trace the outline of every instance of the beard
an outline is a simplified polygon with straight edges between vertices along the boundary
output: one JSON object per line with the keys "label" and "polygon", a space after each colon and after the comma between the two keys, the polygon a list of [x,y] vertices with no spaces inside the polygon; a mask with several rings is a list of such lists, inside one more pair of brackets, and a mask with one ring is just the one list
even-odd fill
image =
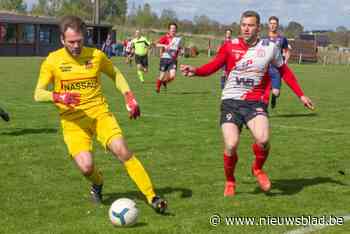
{"label": "beard", "polygon": [[244,37],[245,42],[250,45],[252,45],[256,42],[258,37],[258,33],[256,32],[252,33],[250,36]]}
{"label": "beard", "polygon": [[74,57],[77,57],[81,54],[82,48],[78,47],[80,48],[70,48],[66,46],[65,47],[65,48],[69,53],[70,54]]}

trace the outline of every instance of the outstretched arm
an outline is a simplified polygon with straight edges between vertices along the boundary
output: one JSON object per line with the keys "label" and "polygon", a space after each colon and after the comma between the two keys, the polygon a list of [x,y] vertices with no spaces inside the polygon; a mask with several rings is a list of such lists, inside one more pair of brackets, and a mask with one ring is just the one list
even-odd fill
{"label": "outstretched arm", "polygon": [[278,68],[281,76],[283,79],[292,90],[300,99],[300,100],[304,105],[306,107],[309,109],[313,110],[315,108],[310,98],[304,95],[304,93],[301,88],[297,81],[296,77],[290,68],[285,64],[282,65],[282,66]]}
{"label": "outstretched arm", "polygon": [[218,70],[225,64],[227,57],[226,49],[225,45],[220,48],[220,49],[216,56],[208,63],[201,66],[197,68],[193,66],[189,65],[181,65],[180,68],[184,76],[206,76],[210,75]]}

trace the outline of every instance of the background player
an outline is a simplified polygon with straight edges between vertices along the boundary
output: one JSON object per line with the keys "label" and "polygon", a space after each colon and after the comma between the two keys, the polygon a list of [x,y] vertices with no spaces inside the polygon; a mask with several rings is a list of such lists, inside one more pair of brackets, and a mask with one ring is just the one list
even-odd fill
{"label": "background player", "polygon": [[[279,31],[279,19],[275,16],[270,16],[268,22],[268,39],[276,44],[279,49],[280,49],[283,56],[284,61],[287,65],[290,55],[287,38],[281,35]],[[271,64],[269,67],[269,74],[271,78],[272,82],[271,109],[275,108],[276,104],[276,101],[280,94],[281,82],[281,77],[277,67]]]}
{"label": "background player", "polygon": [[133,55],[132,50],[132,42],[131,38],[127,38],[124,42],[124,49],[126,58],[125,63],[128,64],[130,65],[128,66],[132,66],[132,59]]}
{"label": "background player", "polygon": [[[34,97],[36,101],[45,102],[53,102],[59,108],[64,140],[71,156],[81,173],[92,183],[91,190],[92,199],[97,202],[101,202],[102,196],[103,179],[101,174],[94,164],[92,152],[92,139],[95,134],[101,144],[122,162],[128,173],[139,189],[145,196],[149,204],[158,212],[164,212],[167,206],[166,201],[155,195],[154,189],[148,174],[133,152],[129,150],[116,119],[110,111],[102,93],[101,80],[101,72],[107,75],[114,81],[116,86],[124,96],[126,104],[130,117],[135,119],[140,116],[139,107],[124,77],[103,52],[97,49],[83,46],[85,30],[85,24],[80,18],[73,16],[68,16],[63,18],[60,24],[61,40],[64,47],[49,54],[42,65]],[[53,84],[53,92],[48,90],[49,84]]]}
{"label": "background player", "polygon": [[113,43],[111,34],[109,33],[107,36],[107,37],[105,41],[102,46],[101,50],[106,54],[108,58],[111,58],[113,54]]}
{"label": "background player", "polygon": [[156,81],[156,92],[158,93],[160,92],[160,88],[162,84],[166,88],[167,83],[175,79],[176,75],[177,63],[177,59],[180,49],[181,51],[182,38],[177,36],[176,37],[177,29],[177,23],[171,22],[168,26],[168,33],[160,38],[156,46],[161,48],[160,63],[160,74]]}
{"label": "background player", "polygon": [[143,83],[144,81],[144,72],[148,72],[148,52],[150,45],[150,43],[146,37],[142,36],[140,30],[136,30],[135,33],[135,37],[132,41],[132,52],[135,56],[135,62],[137,66],[137,72],[139,80]]}
{"label": "background player", "polygon": [[293,73],[283,61],[280,51],[274,43],[270,43],[268,39],[260,40],[258,36],[260,31],[260,18],[259,14],[253,11],[247,11],[242,14],[240,24],[240,37],[232,40],[232,43],[225,43],[212,61],[198,68],[188,65],[181,65],[181,70],[185,76],[206,76],[211,74],[218,70],[225,64],[229,75],[224,89],[222,93],[221,116],[221,125],[225,147],[224,152],[224,168],[226,179],[224,194],[226,196],[233,196],[235,193],[236,181],[234,175],[235,166],[238,160],[237,151],[242,126],[246,125],[250,131],[254,139],[254,143],[252,149],[255,155],[255,159],[252,165],[252,174],[255,176],[260,187],[265,192],[270,190],[271,184],[266,172],[261,170],[269,154],[269,124],[267,111],[267,107],[270,91],[270,84],[271,80],[266,71],[266,67],[271,63],[276,66],[286,82],[298,96],[303,104],[310,109],[314,108],[310,99],[304,95],[297,82]]}
{"label": "background player", "polygon": [[[217,53],[220,49],[222,45],[223,47],[223,44],[227,42],[231,42],[232,38],[232,31],[231,29],[227,29],[225,32],[225,38],[221,43],[217,50]],[[227,75],[226,73],[226,69],[224,65],[223,69],[223,73],[221,77],[221,84],[220,82],[221,86],[221,89],[225,89],[224,88],[226,81],[228,73]]]}

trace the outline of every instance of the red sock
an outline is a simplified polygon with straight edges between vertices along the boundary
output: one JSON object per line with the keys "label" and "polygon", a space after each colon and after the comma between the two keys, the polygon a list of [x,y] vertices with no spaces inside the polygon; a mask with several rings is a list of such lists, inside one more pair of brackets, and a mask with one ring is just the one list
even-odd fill
{"label": "red sock", "polygon": [[269,152],[269,146],[265,147],[265,148],[260,146],[257,144],[253,144],[252,147],[253,151],[255,155],[255,160],[253,165],[253,169],[256,170],[261,170],[268,156]]}
{"label": "red sock", "polygon": [[229,156],[224,153],[224,170],[227,182],[235,182],[234,172],[236,163],[237,163],[238,159],[238,157],[236,153],[235,153],[231,156]]}
{"label": "red sock", "polygon": [[156,89],[159,90],[161,86],[162,82],[161,80],[157,79],[156,84]]}

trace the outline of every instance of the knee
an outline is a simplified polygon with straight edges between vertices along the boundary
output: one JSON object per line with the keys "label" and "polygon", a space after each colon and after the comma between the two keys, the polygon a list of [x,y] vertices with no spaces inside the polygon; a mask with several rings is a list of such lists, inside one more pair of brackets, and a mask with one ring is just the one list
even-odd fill
{"label": "knee", "polygon": [[132,153],[128,148],[125,143],[121,143],[119,144],[114,144],[111,148],[112,153],[121,161],[123,162],[131,158],[132,154]]}
{"label": "knee", "polygon": [[273,95],[278,96],[280,95],[280,90],[278,89],[273,89],[272,91]]}
{"label": "knee", "polygon": [[231,143],[226,143],[225,146],[225,153],[228,155],[232,155],[237,151],[238,143],[239,142],[233,142]]}
{"label": "knee", "polygon": [[83,164],[85,165],[81,165],[80,168],[81,173],[85,176],[90,176],[93,172],[94,168],[93,164]]}

